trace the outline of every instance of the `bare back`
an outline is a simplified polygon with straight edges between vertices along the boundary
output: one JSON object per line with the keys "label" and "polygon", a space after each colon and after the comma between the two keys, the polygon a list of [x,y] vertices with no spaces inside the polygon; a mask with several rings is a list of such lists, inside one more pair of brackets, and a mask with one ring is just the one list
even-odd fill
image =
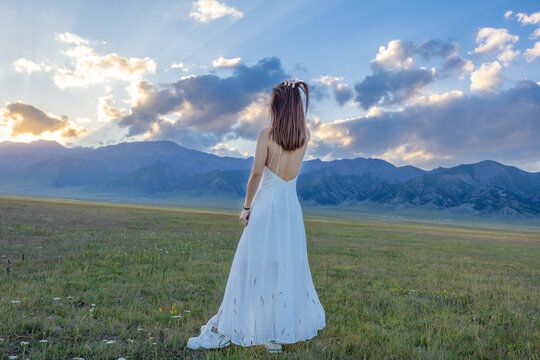
{"label": "bare back", "polygon": [[308,129],[306,127],[306,132],[308,136],[303,146],[295,150],[291,151],[283,150],[281,146],[269,138],[267,144],[267,157],[264,165],[271,171],[283,180],[289,182],[297,176],[310,139],[310,134]]}

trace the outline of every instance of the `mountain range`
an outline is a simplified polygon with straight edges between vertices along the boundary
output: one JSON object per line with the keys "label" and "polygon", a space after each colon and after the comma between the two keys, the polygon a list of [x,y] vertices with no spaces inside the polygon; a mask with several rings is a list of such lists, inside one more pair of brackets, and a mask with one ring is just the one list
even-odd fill
{"label": "mountain range", "polygon": [[[39,140],[30,143],[0,142],[0,192],[8,192],[15,187],[20,194],[38,188],[45,192],[51,189],[76,188],[90,196],[97,193],[135,197],[164,198],[178,196],[200,197],[220,195],[227,195],[239,198],[244,196],[253,158],[223,157],[183,147],[172,141],[127,142],[95,148],[67,148],[54,141]],[[330,161],[304,160],[298,177],[297,190],[300,201],[307,206],[328,206],[365,204],[397,209],[416,207],[435,209],[464,214],[513,217],[538,217],[540,213],[540,173],[532,173],[491,160],[447,168],[441,167],[428,171],[410,165],[397,167],[385,160],[373,158],[356,158]]]}

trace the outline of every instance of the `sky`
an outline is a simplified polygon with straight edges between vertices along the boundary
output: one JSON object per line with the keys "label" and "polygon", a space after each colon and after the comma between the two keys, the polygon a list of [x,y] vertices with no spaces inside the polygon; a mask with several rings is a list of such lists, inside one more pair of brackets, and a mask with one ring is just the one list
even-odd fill
{"label": "sky", "polygon": [[540,1],[345,1],[209,0],[187,1],[0,1],[0,141],[55,140],[67,147],[97,147],[127,141],[172,140],[183,146],[223,156],[253,157],[259,131],[270,124],[268,108],[272,88],[285,79],[305,80],[311,88],[306,120],[312,136],[305,159],[381,158],[397,166],[412,165],[427,170],[490,159],[531,172],[540,172]]}

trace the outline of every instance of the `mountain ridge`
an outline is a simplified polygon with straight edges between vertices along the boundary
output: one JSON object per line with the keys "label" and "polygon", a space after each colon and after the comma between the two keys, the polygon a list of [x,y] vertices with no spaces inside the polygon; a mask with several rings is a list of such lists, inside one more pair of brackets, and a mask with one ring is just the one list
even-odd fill
{"label": "mountain ridge", "polygon": [[[195,197],[226,194],[238,197],[243,197],[254,157],[236,158],[211,154],[187,148],[168,140],[126,142],[94,148],[66,148],[56,142],[40,141],[23,145],[12,142],[0,142],[0,185],[14,185],[47,189],[79,187],[88,194],[101,193],[130,196],[165,197],[183,195]],[[535,217],[540,215],[540,173],[533,173],[489,159],[469,164],[462,164],[448,168],[441,167],[425,170],[410,165],[396,166],[382,159],[357,157],[359,158],[324,161],[318,159],[304,160],[298,176],[297,190],[300,201],[313,206],[330,206],[350,204],[376,204],[391,208],[424,207],[473,214],[523,217]],[[14,167],[10,160],[25,157],[26,162]]]}

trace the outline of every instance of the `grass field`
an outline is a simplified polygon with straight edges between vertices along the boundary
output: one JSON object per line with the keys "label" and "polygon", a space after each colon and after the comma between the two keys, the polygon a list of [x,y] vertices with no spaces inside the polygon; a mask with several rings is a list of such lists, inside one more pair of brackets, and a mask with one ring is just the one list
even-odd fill
{"label": "grass field", "polygon": [[366,219],[344,220],[305,216],[310,265],[314,283],[326,313],[327,326],[313,340],[284,346],[283,355],[269,355],[263,347],[244,348],[234,345],[223,349],[203,352],[186,349],[185,344],[218,309],[236,247],[242,231],[236,212],[195,210],[86,202],[44,200],[0,196],[0,360],[15,356],[19,359],[211,359],[269,359],[540,359],[540,227],[425,222]]}

